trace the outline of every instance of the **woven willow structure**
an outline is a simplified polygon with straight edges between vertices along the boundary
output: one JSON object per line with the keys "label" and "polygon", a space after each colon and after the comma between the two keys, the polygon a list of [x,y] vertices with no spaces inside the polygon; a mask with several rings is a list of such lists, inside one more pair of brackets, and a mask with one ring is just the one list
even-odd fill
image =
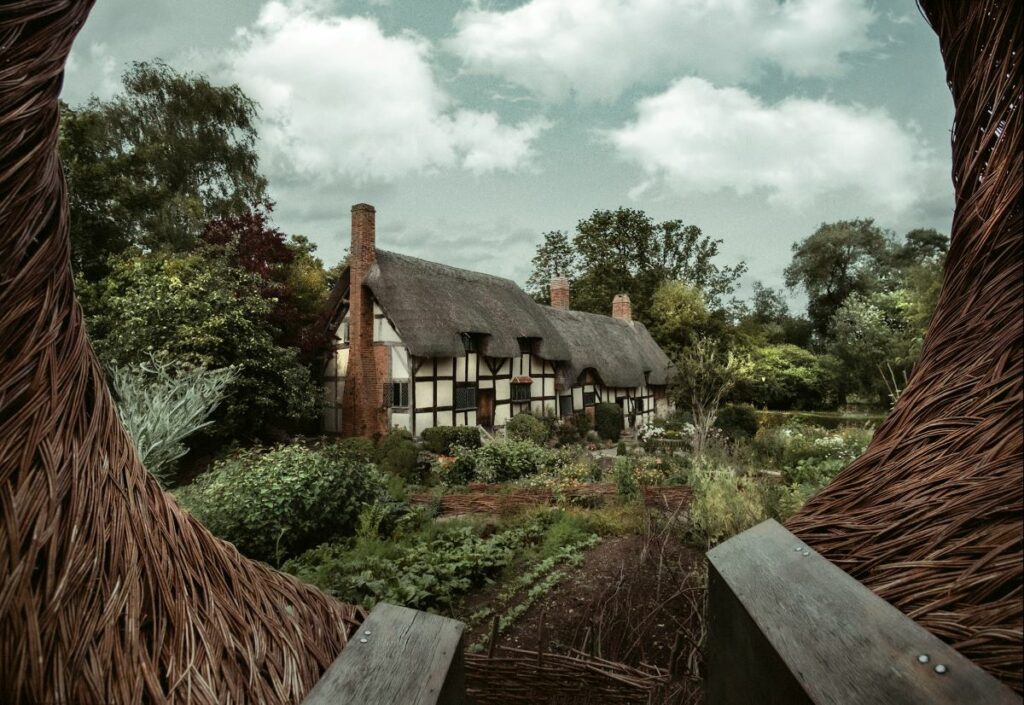
{"label": "woven willow structure", "polygon": [[82,313],[75,299],[69,259],[68,207],[58,154],[58,97],[67,53],[92,4],[85,0],[9,0],[0,5],[0,445],[0,703],[67,703],[73,705],[193,703],[297,703],[342,649],[358,612],[292,579],[246,559],[185,514],[145,471],[120,423],[83,326]]}
{"label": "woven willow structure", "polygon": [[953,134],[953,176],[956,198],[950,248],[939,303],[910,383],[864,453],[788,523],[792,531],[870,588],[1016,690],[1022,691],[1022,578],[1024,574],[1024,426],[1022,422],[1024,255],[1021,197],[1022,182],[1021,61],[1022,3],[1015,1],[920,0],[925,15],[938,34],[956,110]]}

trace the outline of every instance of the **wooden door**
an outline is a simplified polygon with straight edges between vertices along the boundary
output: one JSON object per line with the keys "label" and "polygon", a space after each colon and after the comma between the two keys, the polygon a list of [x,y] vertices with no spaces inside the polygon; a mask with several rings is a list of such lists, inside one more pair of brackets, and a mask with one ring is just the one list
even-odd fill
{"label": "wooden door", "polygon": [[478,389],[477,408],[477,421],[478,425],[488,428],[493,427],[494,405],[495,398],[493,389]]}

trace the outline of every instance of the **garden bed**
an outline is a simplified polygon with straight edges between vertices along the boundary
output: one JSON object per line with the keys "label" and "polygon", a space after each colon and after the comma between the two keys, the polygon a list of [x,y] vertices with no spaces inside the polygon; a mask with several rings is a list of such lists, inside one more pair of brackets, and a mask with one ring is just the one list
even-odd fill
{"label": "garden bed", "polygon": [[[502,514],[525,508],[557,505],[560,501],[570,504],[591,506],[604,503],[617,497],[619,493],[617,486],[611,483],[595,483],[581,484],[558,493],[546,489],[514,488],[501,484],[473,483],[465,487],[463,491],[442,494],[418,493],[410,495],[409,499],[412,504],[428,506],[437,503],[439,515],[484,514]],[[642,487],[645,507],[674,510],[681,505],[689,502],[692,492],[689,487],[680,485]]]}

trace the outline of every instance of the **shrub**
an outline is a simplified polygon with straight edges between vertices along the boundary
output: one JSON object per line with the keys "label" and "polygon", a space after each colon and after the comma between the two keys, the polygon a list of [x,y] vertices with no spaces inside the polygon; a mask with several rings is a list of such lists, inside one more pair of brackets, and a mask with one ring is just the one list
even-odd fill
{"label": "shrub", "polygon": [[360,462],[336,444],[308,446],[293,444],[278,446],[264,452],[253,450],[241,451],[215,464],[212,469],[178,494],[182,504],[215,534],[233,543],[245,555],[276,564],[289,557],[323,542],[354,533],[362,506],[385,497],[384,478],[372,464]]}
{"label": "shrub", "polygon": [[627,448],[624,442],[620,440],[616,447],[616,456],[627,456],[628,452]]}
{"label": "shrub", "polygon": [[479,429],[475,427],[461,426],[439,426],[426,429],[421,433],[421,439],[426,450],[441,455],[451,455],[455,446],[472,449],[479,448],[481,444]]}
{"label": "shrub", "polygon": [[472,482],[476,476],[476,449],[466,448],[455,446],[452,450],[453,455],[439,457],[435,467],[439,478],[443,484],[450,486],[460,486]]}
{"label": "shrub", "polygon": [[758,421],[756,413],[753,407],[748,405],[726,405],[719,410],[715,423],[716,427],[722,430],[728,439],[734,441],[740,438],[753,438],[758,432]]}
{"label": "shrub", "polygon": [[339,451],[348,454],[353,458],[362,462],[375,462],[377,455],[377,451],[373,441],[369,438],[358,436],[341,439],[335,442]]}
{"label": "shrub", "polygon": [[573,419],[567,419],[555,427],[553,435],[557,444],[561,446],[573,444],[577,444],[581,441],[582,437]]}
{"label": "shrub", "polygon": [[480,586],[510,564],[524,550],[541,542],[552,517],[540,516],[525,525],[504,529],[485,537],[464,522],[455,521],[432,525],[408,540],[400,542],[366,538],[319,546],[285,565],[287,571],[345,601],[369,608],[381,600],[421,610],[449,609],[456,599],[475,587]]}
{"label": "shrub", "polygon": [[404,430],[394,429],[386,434],[381,440],[376,450],[377,460],[381,470],[399,476],[408,482],[417,484],[421,482],[424,474],[418,464],[418,451],[410,433]]}
{"label": "shrub", "polygon": [[785,468],[782,473],[784,481],[788,484],[810,485],[818,490],[826,485],[847,465],[847,460],[840,458],[806,458],[798,461],[795,465]]}
{"label": "shrub", "polygon": [[512,440],[527,441],[540,445],[544,444],[549,436],[548,429],[544,422],[528,413],[520,413],[508,421],[505,428],[508,438]]}
{"label": "shrub", "polygon": [[183,440],[211,423],[210,416],[224,397],[226,390],[237,375],[233,368],[213,370],[168,362],[160,362],[152,357],[149,362],[136,365],[110,366],[111,383],[118,398],[117,409],[122,422],[131,438],[142,463],[165,487],[171,482],[176,462],[189,451]]}
{"label": "shrub", "polygon": [[623,426],[623,416],[622,409],[616,404],[607,402],[599,404],[595,407],[595,429],[601,438],[615,442],[619,441]]}
{"label": "shrub", "polygon": [[280,346],[275,340],[276,329],[268,318],[273,305],[262,293],[266,286],[261,277],[233,266],[227,258],[205,251],[186,254],[157,251],[140,254],[130,251],[111,260],[111,272],[102,280],[89,287],[89,332],[100,359],[109,364],[138,364],[153,354],[207,368],[237,367],[237,374],[230,383],[227,396],[214,415],[214,423],[201,433],[219,440],[231,438],[274,437],[273,429],[303,430],[317,418],[321,393],[307,367],[299,359],[298,349]]}
{"label": "shrub", "polygon": [[528,441],[506,440],[492,442],[475,451],[476,469],[476,478],[483,482],[505,482],[535,474],[543,468],[554,464],[554,455],[548,450]]}
{"label": "shrub", "polygon": [[690,507],[691,530],[697,540],[706,545],[716,544],[761,522],[768,516],[762,485],[752,478],[738,475],[730,469],[705,465],[692,471],[689,482],[693,490],[693,497]]}

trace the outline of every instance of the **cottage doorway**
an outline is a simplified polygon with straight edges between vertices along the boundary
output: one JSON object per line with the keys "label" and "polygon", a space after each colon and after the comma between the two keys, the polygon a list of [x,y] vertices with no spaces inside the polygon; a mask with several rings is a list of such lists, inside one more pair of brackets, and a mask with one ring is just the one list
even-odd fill
{"label": "cottage doorway", "polygon": [[477,408],[477,424],[488,429],[493,428],[494,408],[495,393],[493,389],[478,389]]}

